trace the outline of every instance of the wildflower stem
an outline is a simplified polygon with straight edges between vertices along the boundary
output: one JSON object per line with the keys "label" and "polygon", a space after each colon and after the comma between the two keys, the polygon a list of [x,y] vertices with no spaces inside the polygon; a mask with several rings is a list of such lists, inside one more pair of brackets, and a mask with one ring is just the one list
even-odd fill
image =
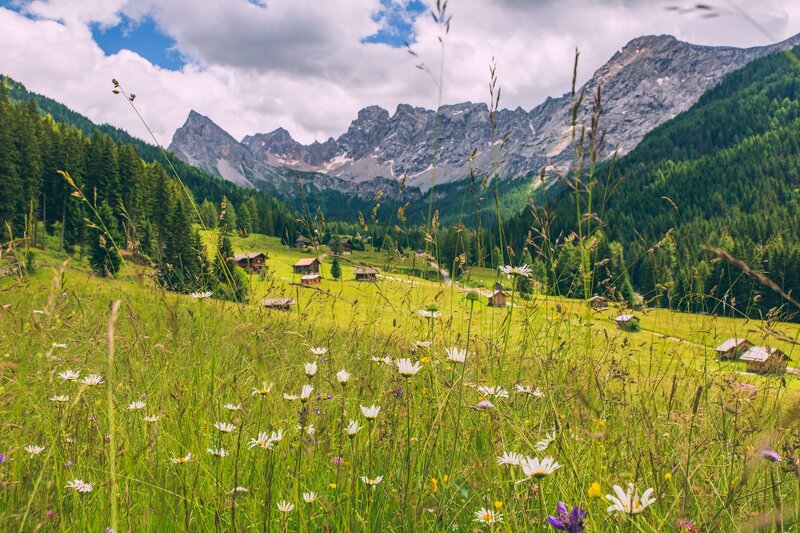
{"label": "wildflower stem", "polygon": [[111,491],[110,514],[111,528],[115,531],[119,531],[118,516],[118,489],[116,475],[116,440],[114,416],[114,404],[113,393],[115,380],[114,369],[114,338],[115,326],[121,301],[117,300],[112,303],[111,315],[108,324],[108,353],[107,378],[108,384],[106,388],[106,404],[109,427],[109,467]]}

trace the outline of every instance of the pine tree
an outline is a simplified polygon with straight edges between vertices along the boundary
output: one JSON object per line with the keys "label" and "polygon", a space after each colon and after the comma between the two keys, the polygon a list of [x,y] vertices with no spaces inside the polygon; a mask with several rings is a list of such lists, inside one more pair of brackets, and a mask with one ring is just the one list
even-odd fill
{"label": "pine tree", "polygon": [[334,257],[333,261],[331,265],[331,276],[335,279],[340,279],[342,273],[340,264],[338,258]]}
{"label": "pine tree", "polygon": [[117,247],[121,238],[119,231],[116,218],[110,206],[103,202],[97,209],[99,220],[91,226],[89,234],[90,256],[90,263],[95,272],[104,276],[114,277],[121,266],[122,258]]}

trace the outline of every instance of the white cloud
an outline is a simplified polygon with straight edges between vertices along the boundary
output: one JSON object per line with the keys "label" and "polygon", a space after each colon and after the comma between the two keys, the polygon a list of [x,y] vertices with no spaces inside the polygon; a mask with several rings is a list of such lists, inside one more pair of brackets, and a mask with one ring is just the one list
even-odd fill
{"label": "white cloud", "polygon": [[[36,0],[26,7],[36,21],[0,7],[0,26],[5,34],[0,56],[2,72],[100,122],[109,122],[143,138],[146,133],[124,100],[111,94],[111,78],[119,79],[127,90],[137,94],[136,103],[162,143],[168,144],[174,130],[182,124],[191,108],[207,115],[236,137],[285,127],[299,140],[307,142],[343,133],[360,108],[377,103],[393,112],[399,102],[433,108],[437,101],[437,89],[405,50],[360,41],[380,28],[372,18],[379,8],[379,0],[273,0],[263,7],[244,0],[211,1],[185,0],[109,0],[86,2],[79,0]],[[500,105],[530,109],[549,96],[558,96],[569,89],[574,48],[581,49],[580,79],[585,80],[631,38],[644,34],[667,33],[698,44],[748,46],[765,44],[771,40],[752,24],[725,7],[727,14],[711,19],[666,12],[665,6],[679,1],[618,0],[504,1],[451,0],[452,28],[446,42],[443,102],[487,101],[488,65],[494,56],[504,93]],[[163,31],[176,40],[178,50],[192,61],[179,72],[163,70],[128,50],[107,57],[94,42],[88,24],[115,25],[123,14],[136,20],[151,15]],[[747,6],[749,16],[778,41],[800,31],[800,8],[794,0],[764,0],[756,6]],[[429,16],[420,16],[415,23],[417,41],[414,48],[433,71],[439,70],[438,28]]]}

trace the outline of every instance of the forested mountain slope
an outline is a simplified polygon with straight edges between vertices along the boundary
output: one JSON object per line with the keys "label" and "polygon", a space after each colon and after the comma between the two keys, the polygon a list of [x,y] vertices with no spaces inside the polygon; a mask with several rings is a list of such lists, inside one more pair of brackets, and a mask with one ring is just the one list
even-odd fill
{"label": "forested mountain slope", "polygon": [[[649,133],[635,150],[619,160],[608,179],[608,167],[599,169],[593,189],[594,212],[604,225],[602,232],[607,240],[622,243],[628,275],[634,287],[659,304],[711,311],[733,304],[739,313],[764,314],[784,303],[781,296],[727,263],[702,250],[703,246],[721,247],[773,279],[788,292],[800,293],[800,64],[795,60],[800,48],[794,48],[793,55],[781,52],[758,60],[724,78],[721,84],[704,95],[691,109]],[[577,227],[575,194],[565,187],[563,194],[547,206],[551,218],[550,237],[567,236]],[[533,222],[530,208],[506,225],[519,245]]]}

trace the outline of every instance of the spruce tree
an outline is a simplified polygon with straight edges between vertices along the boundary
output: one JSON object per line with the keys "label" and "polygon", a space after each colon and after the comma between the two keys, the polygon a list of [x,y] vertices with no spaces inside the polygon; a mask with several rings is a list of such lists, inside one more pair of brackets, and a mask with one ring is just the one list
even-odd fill
{"label": "spruce tree", "polygon": [[92,225],[89,234],[90,256],[90,263],[94,271],[103,276],[114,277],[121,266],[122,258],[117,247],[121,239],[116,218],[110,206],[103,202],[97,209],[98,221]]}
{"label": "spruce tree", "polygon": [[331,265],[331,276],[335,279],[340,279],[342,273],[340,264],[338,258],[334,257],[333,261]]}

